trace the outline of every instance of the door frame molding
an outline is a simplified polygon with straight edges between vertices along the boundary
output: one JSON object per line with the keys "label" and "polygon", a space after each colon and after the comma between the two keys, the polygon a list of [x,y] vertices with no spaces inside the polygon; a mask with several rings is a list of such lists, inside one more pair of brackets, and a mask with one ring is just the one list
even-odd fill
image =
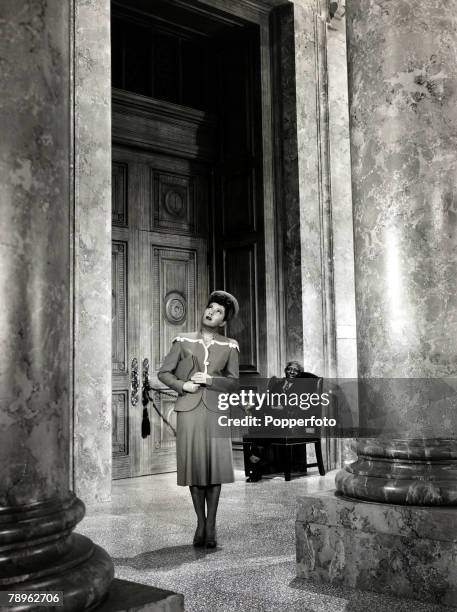
{"label": "door frame molding", "polygon": [[[70,484],[80,498],[89,503],[109,500],[111,488],[111,347],[106,338],[111,338],[111,281],[109,273],[111,258],[111,68],[110,43],[110,0],[72,0],[72,24],[74,35],[71,41],[72,59],[70,88],[72,95],[72,124],[69,136],[74,146],[73,232],[70,248],[73,260],[73,290],[71,296],[74,326],[73,339],[73,472]],[[198,0],[193,4],[198,10],[259,24],[261,37],[262,130],[264,153],[264,200],[267,297],[268,365],[266,375],[277,374],[290,356],[285,343],[295,342],[297,355],[324,369],[323,349],[325,330],[322,297],[324,287],[301,286],[295,293],[297,301],[307,300],[306,308],[312,308],[311,329],[304,334],[303,309],[299,304],[292,331],[287,313],[291,306],[283,276],[289,255],[284,249],[283,236],[277,220],[278,210],[289,197],[283,184],[278,186],[277,177],[288,172],[284,167],[284,156],[276,152],[274,105],[282,105],[282,90],[273,92],[273,44],[270,21],[277,6],[299,6],[309,14],[318,12],[318,0],[296,0],[292,3],[281,0]],[[308,267],[317,270],[315,249],[303,250],[303,232],[309,231],[306,215],[301,214],[297,233],[300,243],[294,246],[301,252],[299,265],[302,271]],[[298,147],[288,152],[294,164],[308,168],[320,168],[318,142],[303,151]],[[298,209],[320,207],[318,191],[311,185],[306,199],[300,203],[301,192],[292,195]],[[315,22],[306,20],[300,26],[300,31],[295,33],[296,40],[314,40]],[[305,98],[300,115],[313,117],[316,111],[316,99]],[[302,73],[300,86],[315,89],[315,72]],[[321,227],[313,230],[313,241],[321,241]],[[303,179],[310,183],[309,175]]]}
{"label": "door frame molding", "polygon": [[[238,23],[242,21],[257,25],[259,29],[260,49],[260,66],[261,141],[263,165],[262,172],[263,194],[263,251],[265,314],[265,356],[261,376],[268,377],[278,374],[282,371],[286,357],[285,312],[282,261],[282,229],[277,209],[278,190],[277,186],[278,166],[282,161],[275,152],[276,142],[274,107],[274,98],[281,94],[273,89],[273,81],[275,76],[273,56],[272,16],[275,5],[283,4],[274,0],[270,4],[262,0],[200,0],[199,6],[192,5],[192,9],[217,21]],[[176,113],[170,117],[170,122],[176,123],[178,117],[189,126],[194,122],[200,126],[208,125],[207,145],[188,146],[188,156],[204,159],[206,154],[214,145],[209,134],[212,126],[211,116],[202,112],[185,109],[170,103],[164,104],[160,102],[118,90],[113,90],[113,113],[121,115],[123,104],[129,105],[130,111],[143,112],[152,117],[155,111],[163,119],[165,106],[172,109],[176,106]],[[126,144],[148,148],[154,148],[153,144],[147,141],[146,137],[120,132],[113,121],[113,136],[118,144]],[[179,7],[189,7],[187,0],[169,0],[169,3]],[[167,144],[172,154],[177,144],[170,142],[161,144],[161,149]],[[183,143],[179,143],[181,154]]]}

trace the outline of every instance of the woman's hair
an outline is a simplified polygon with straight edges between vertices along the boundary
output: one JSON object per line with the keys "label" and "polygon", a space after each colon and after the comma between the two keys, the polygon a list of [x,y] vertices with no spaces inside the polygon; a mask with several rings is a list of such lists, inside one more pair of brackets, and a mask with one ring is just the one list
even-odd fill
{"label": "woman's hair", "polygon": [[212,303],[216,303],[224,307],[225,311],[224,317],[224,321],[228,321],[232,318],[235,313],[235,309],[233,301],[230,297],[222,295],[211,295],[208,301],[207,307]]}

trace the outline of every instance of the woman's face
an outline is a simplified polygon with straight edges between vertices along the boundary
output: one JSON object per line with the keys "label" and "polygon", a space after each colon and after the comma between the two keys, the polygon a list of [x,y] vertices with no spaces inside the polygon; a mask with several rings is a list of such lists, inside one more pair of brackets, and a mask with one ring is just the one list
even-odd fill
{"label": "woman's face", "polygon": [[225,311],[225,307],[215,302],[211,302],[206,308],[203,314],[202,323],[207,327],[215,328],[219,327],[224,324]]}

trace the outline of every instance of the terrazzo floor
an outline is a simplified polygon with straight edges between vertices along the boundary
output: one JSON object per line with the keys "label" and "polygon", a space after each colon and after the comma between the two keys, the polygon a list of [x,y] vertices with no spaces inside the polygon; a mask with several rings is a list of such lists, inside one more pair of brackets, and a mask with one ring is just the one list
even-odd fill
{"label": "terrazzo floor", "polygon": [[113,481],[112,502],[87,507],[87,514],[76,530],[89,537],[108,551],[114,561],[116,577],[183,593],[186,612],[299,612],[434,612],[445,608],[324,585],[315,585],[296,579],[294,526],[297,496],[316,491],[334,488],[334,471],[322,478],[311,469],[309,475],[286,482],[281,477],[265,479],[258,483],[245,483],[244,471],[236,470],[236,483],[223,486],[218,517],[218,548],[213,551],[194,549],[191,544],[195,526],[194,514],[188,489],[176,486],[176,473]]}

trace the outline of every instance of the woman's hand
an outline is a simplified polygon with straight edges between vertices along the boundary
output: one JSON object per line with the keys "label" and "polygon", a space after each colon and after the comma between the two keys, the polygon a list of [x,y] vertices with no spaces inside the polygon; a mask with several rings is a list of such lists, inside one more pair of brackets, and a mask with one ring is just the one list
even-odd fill
{"label": "woman's hand", "polygon": [[188,381],[183,384],[183,391],[190,393],[194,393],[198,391],[199,389],[199,385],[191,381]]}
{"label": "woman's hand", "polygon": [[197,372],[191,377],[191,381],[199,385],[211,385],[212,383],[212,377],[209,375],[202,372]]}

